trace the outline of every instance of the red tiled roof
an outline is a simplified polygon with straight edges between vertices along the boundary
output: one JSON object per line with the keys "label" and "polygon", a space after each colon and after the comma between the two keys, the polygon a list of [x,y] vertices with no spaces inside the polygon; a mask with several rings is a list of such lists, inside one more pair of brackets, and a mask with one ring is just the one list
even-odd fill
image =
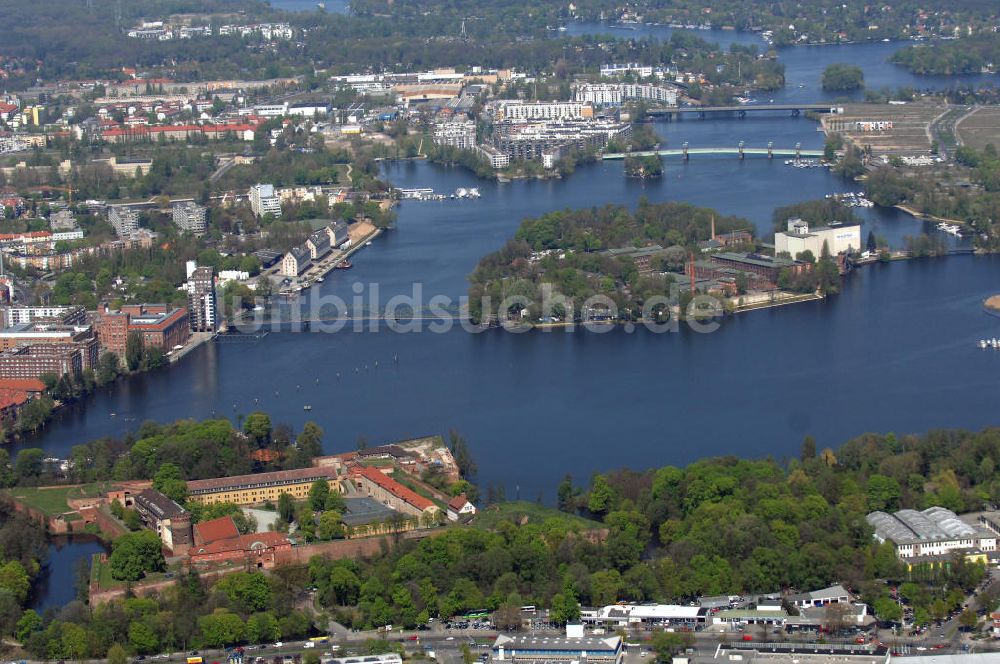
{"label": "red tiled roof", "polygon": [[46,388],[44,383],[40,380],[36,379],[26,379],[4,378],[0,380],[0,389],[6,389],[23,391],[28,392],[44,392]]}
{"label": "red tiled roof", "polygon": [[253,549],[255,544],[259,544],[265,547],[274,547],[291,543],[282,533],[274,532],[260,532],[216,541],[194,549],[192,554],[212,554],[233,551],[245,551]]}
{"label": "red tiled roof", "polygon": [[102,135],[106,137],[181,132],[192,133],[202,132],[207,133],[217,133],[255,131],[258,125],[250,124],[212,124],[210,125],[174,125],[148,126],[140,125],[126,128],[116,127],[102,131]]}
{"label": "red tiled roof", "polygon": [[352,469],[352,474],[364,476],[393,495],[416,508],[422,511],[434,506],[433,502],[394,480],[376,468],[369,466],[359,466]]}
{"label": "red tiled roof", "polygon": [[239,533],[231,516],[225,516],[196,524],[194,527],[196,538],[200,540],[203,544],[209,544],[215,541],[239,537]]}
{"label": "red tiled roof", "polygon": [[30,400],[28,393],[20,390],[4,389],[0,389],[0,410],[3,410],[13,406],[20,406]]}
{"label": "red tiled roof", "polygon": [[465,494],[461,494],[455,497],[448,503],[448,507],[454,511],[458,512],[460,510],[469,502]]}
{"label": "red tiled roof", "polygon": [[270,463],[279,459],[281,455],[278,451],[270,449],[258,449],[251,453],[250,456],[252,460],[262,463]]}
{"label": "red tiled roof", "polygon": [[12,240],[28,238],[36,238],[51,237],[52,233],[49,231],[31,231],[31,232],[0,234],[0,241]]}

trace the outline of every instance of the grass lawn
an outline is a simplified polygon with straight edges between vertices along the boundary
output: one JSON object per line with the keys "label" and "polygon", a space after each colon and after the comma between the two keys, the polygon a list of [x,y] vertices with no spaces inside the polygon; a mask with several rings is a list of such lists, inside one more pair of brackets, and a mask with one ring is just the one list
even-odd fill
{"label": "grass lawn", "polygon": [[553,519],[563,524],[571,530],[587,530],[604,527],[602,523],[574,515],[565,513],[553,508],[527,501],[504,502],[481,510],[476,516],[475,524],[480,527],[489,529],[494,528],[502,521],[510,521],[519,522],[523,517],[528,516],[528,523],[541,524],[548,520]]}
{"label": "grass lawn", "polygon": [[79,486],[69,487],[64,486],[46,487],[21,487],[10,489],[9,494],[18,501],[28,506],[39,510],[50,516],[61,514],[67,512],[71,509],[67,503],[68,499],[78,498],[95,497],[101,494],[103,488],[99,483]]}

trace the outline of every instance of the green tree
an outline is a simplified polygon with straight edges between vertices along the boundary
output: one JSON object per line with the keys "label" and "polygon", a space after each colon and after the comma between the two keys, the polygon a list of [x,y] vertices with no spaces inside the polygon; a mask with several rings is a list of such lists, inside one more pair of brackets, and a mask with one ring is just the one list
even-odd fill
{"label": "green tree", "polygon": [[567,588],[561,593],[554,595],[551,602],[550,617],[550,621],[558,625],[562,625],[579,619],[580,615],[580,606],[575,594],[571,589]]}
{"label": "green tree", "polygon": [[344,536],[344,528],[342,522],[342,515],[334,511],[324,511],[320,514],[317,532],[317,537],[322,540],[330,540]]}
{"label": "green tree", "polygon": [[959,622],[962,628],[971,631],[978,624],[978,618],[975,612],[968,608],[965,608],[961,613],[959,617]]}
{"label": "green tree", "polygon": [[14,473],[19,482],[28,481],[37,479],[41,476],[43,469],[43,462],[45,455],[44,451],[38,448],[27,448],[21,450],[16,457],[14,468]]}
{"label": "green tree", "polygon": [[142,522],[139,513],[134,509],[125,509],[123,515],[123,521],[126,527],[131,531],[139,531],[142,527]]}
{"label": "green tree", "polygon": [[313,510],[317,511],[321,511],[325,508],[327,499],[330,493],[330,487],[329,482],[322,478],[315,481],[311,486],[309,492],[309,503]]}
{"label": "green tree", "polygon": [[356,604],[361,588],[361,582],[357,575],[350,569],[342,565],[335,565],[330,573],[329,586],[337,604],[346,606]]}
{"label": "green tree", "polygon": [[242,613],[246,614],[263,611],[270,605],[272,595],[270,586],[264,574],[259,572],[237,572],[226,576],[216,584],[216,589],[224,592]]}
{"label": "green tree", "polygon": [[683,649],[685,642],[679,633],[658,632],[653,635],[651,646],[656,654],[659,662],[669,663],[673,661],[673,656]]}
{"label": "green tree", "polygon": [[[310,458],[316,457],[322,453],[322,444],[323,430],[317,423],[308,420],[303,426],[303,430],[296,438],[296,445],[299,451]],[[321,509],[321,507],[314,506],[314,509]]]}
{"label": "green tree", "polygon": [[604,475],[596,474],[593,479],[591,489],[588,495],[587,509],[591,512],[597,514],[601,514],[605,513],[609,510],[614,493],[607,479]]}
{"label": "green tree", "polygon": [[259,446],[263,447],[270,443],[272,433],[272,429],[270,417],[266,414],[261,412],[254,412],[248,415],[243,425],[243,431],[249,438]]}
{"label": "green tree", "polygon": [[880,622],[887,623],[894,623],[899,622],[902,617],[902,610],[897,602],[888,597],[882,597],[874,602],[875,615]]}
{"label": "green tree", "polygon": [[109,559],[109,564],[112,577],[119,580],[130,581],[137,581],[149,572],[156,572],[165,570],[165,562],[161,548],[161,541],[155,532],[147,530],[143,530],[122,535],[114,541],[112,554]]}
{"label": "green tree", "polygon": [[253,643],[263,643],[275,641],[281,638],[280,626],[274,615],[268,612],[261,612],[251,615],[248,619],[246,625],[246,630],[247,640]]}
{"label": "green tree", "polygon": [[277,508],[278,514],[285,522],[290,523],[295,522],[296,510],[294,500],[290,494],[284,492],[279,495]]}
{"label": "green tree", "polygon": [[108,650],[106,660],[107,664],[128,664],[128,655],[124,647],[117,643],[113,643]]}
{"label": "green tree", "polygon": [[183,505],[187,498],[187,485],[183,478],[183,472],[180,467],[173,463],[169,462],[164,462],[154,474],[152,486],[155,490],[159,491],[179,504]]}
{"label": "green tree", "polygon": [[15,630],[15,635],[20,642],[25,642],[32,633],[40,629],[43,623],[42,619],[34,609],[26,609],[18,621]]}
{"label": "green tree", "polygon": [[210,614],[198,618],[198,624],[204,644],[209,647],[220,648],[236,644],[244,639],[246,632],[245,625],[238,615],[234,614],[223,608],[217,608]]}
{"label": "green tree", "polygon": [[132,331],[128,333],[126,340],[126,349],[125,356],[126,366],[129,371],[136,371],[139,367],[144,355],[144,340],[140,331]]}
{"label": "green tree", "polygon": [[859,67],[842,63],[835,63],[826,67],[822,75],[822,86],[824,90],[831,91],[848,91],[857,89],[863,87],[864,83],[864,73]]}
{"label": "green tree", "polygon": [[21,605],[26,601],[31,585],[31,581],[27,572],[22,564],[16,560],[11,560],[0,566],[0,587],[9,591],[16,599]]}
{"label": "green tree", "polygon": [[159,639],[151,627],[143,621],[134,621],[129,625],[128,632],[128,636],[131,649],[138,654],[149,654],[155,652],[159,647]]}
{"label": "green tree", "polygon": [[901,487],[895,479],[879,474],[874,474],[869,478],[867,490],[868,508],[872,511],[883,510],[894,511],[898,508],[901,495]]}

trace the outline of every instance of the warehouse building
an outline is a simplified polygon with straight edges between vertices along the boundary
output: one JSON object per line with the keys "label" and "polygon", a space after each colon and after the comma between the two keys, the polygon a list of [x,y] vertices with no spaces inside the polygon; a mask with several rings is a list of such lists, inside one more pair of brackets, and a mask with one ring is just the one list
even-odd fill
{"label": "warehouse building", "polygon": [[934,506],[922,511],[907,509],[901,510],[892,515],[879,511],[868,514],[866,520],[873,526],[875,539],[880,542],[892,542],[898,556],[906,562],[913,564],[932,562],[941,556],[949,557],[958,552],[972,559],[985,559],[985,555],[997,551],[997,534],[982,526],[967,523],[950,510],[939,506]]}

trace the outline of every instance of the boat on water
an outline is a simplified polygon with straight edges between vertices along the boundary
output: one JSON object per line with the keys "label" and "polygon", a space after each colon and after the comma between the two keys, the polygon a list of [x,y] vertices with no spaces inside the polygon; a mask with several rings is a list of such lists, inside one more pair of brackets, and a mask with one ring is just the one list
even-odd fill
{"label": "boat on water", "polygon": [[371,242],[370,240],[365,243],[365,246],[371,246],[372,244],[372,240]]}
{"label": "boat on water", "polygon": [[322,276],[318,277],[317,276],[316,282],[322,282],[324,281],[324,277]]}
{"label": "boat on water", "polygon": [[304,411],[310,411],[312,410],[312,406],[310,405],[304,405],[303,408]]}
{"label": "boat on water", "polygon": [[326,9],[326,5],[325,2],[317,2],[317,7],[324,10]]}
{"label": "boat on water", "polygon": [[349,269],[353,266],[352,265],[349,261],[345,260],[340,263],[338,263],[335,267],[335,269]]}

